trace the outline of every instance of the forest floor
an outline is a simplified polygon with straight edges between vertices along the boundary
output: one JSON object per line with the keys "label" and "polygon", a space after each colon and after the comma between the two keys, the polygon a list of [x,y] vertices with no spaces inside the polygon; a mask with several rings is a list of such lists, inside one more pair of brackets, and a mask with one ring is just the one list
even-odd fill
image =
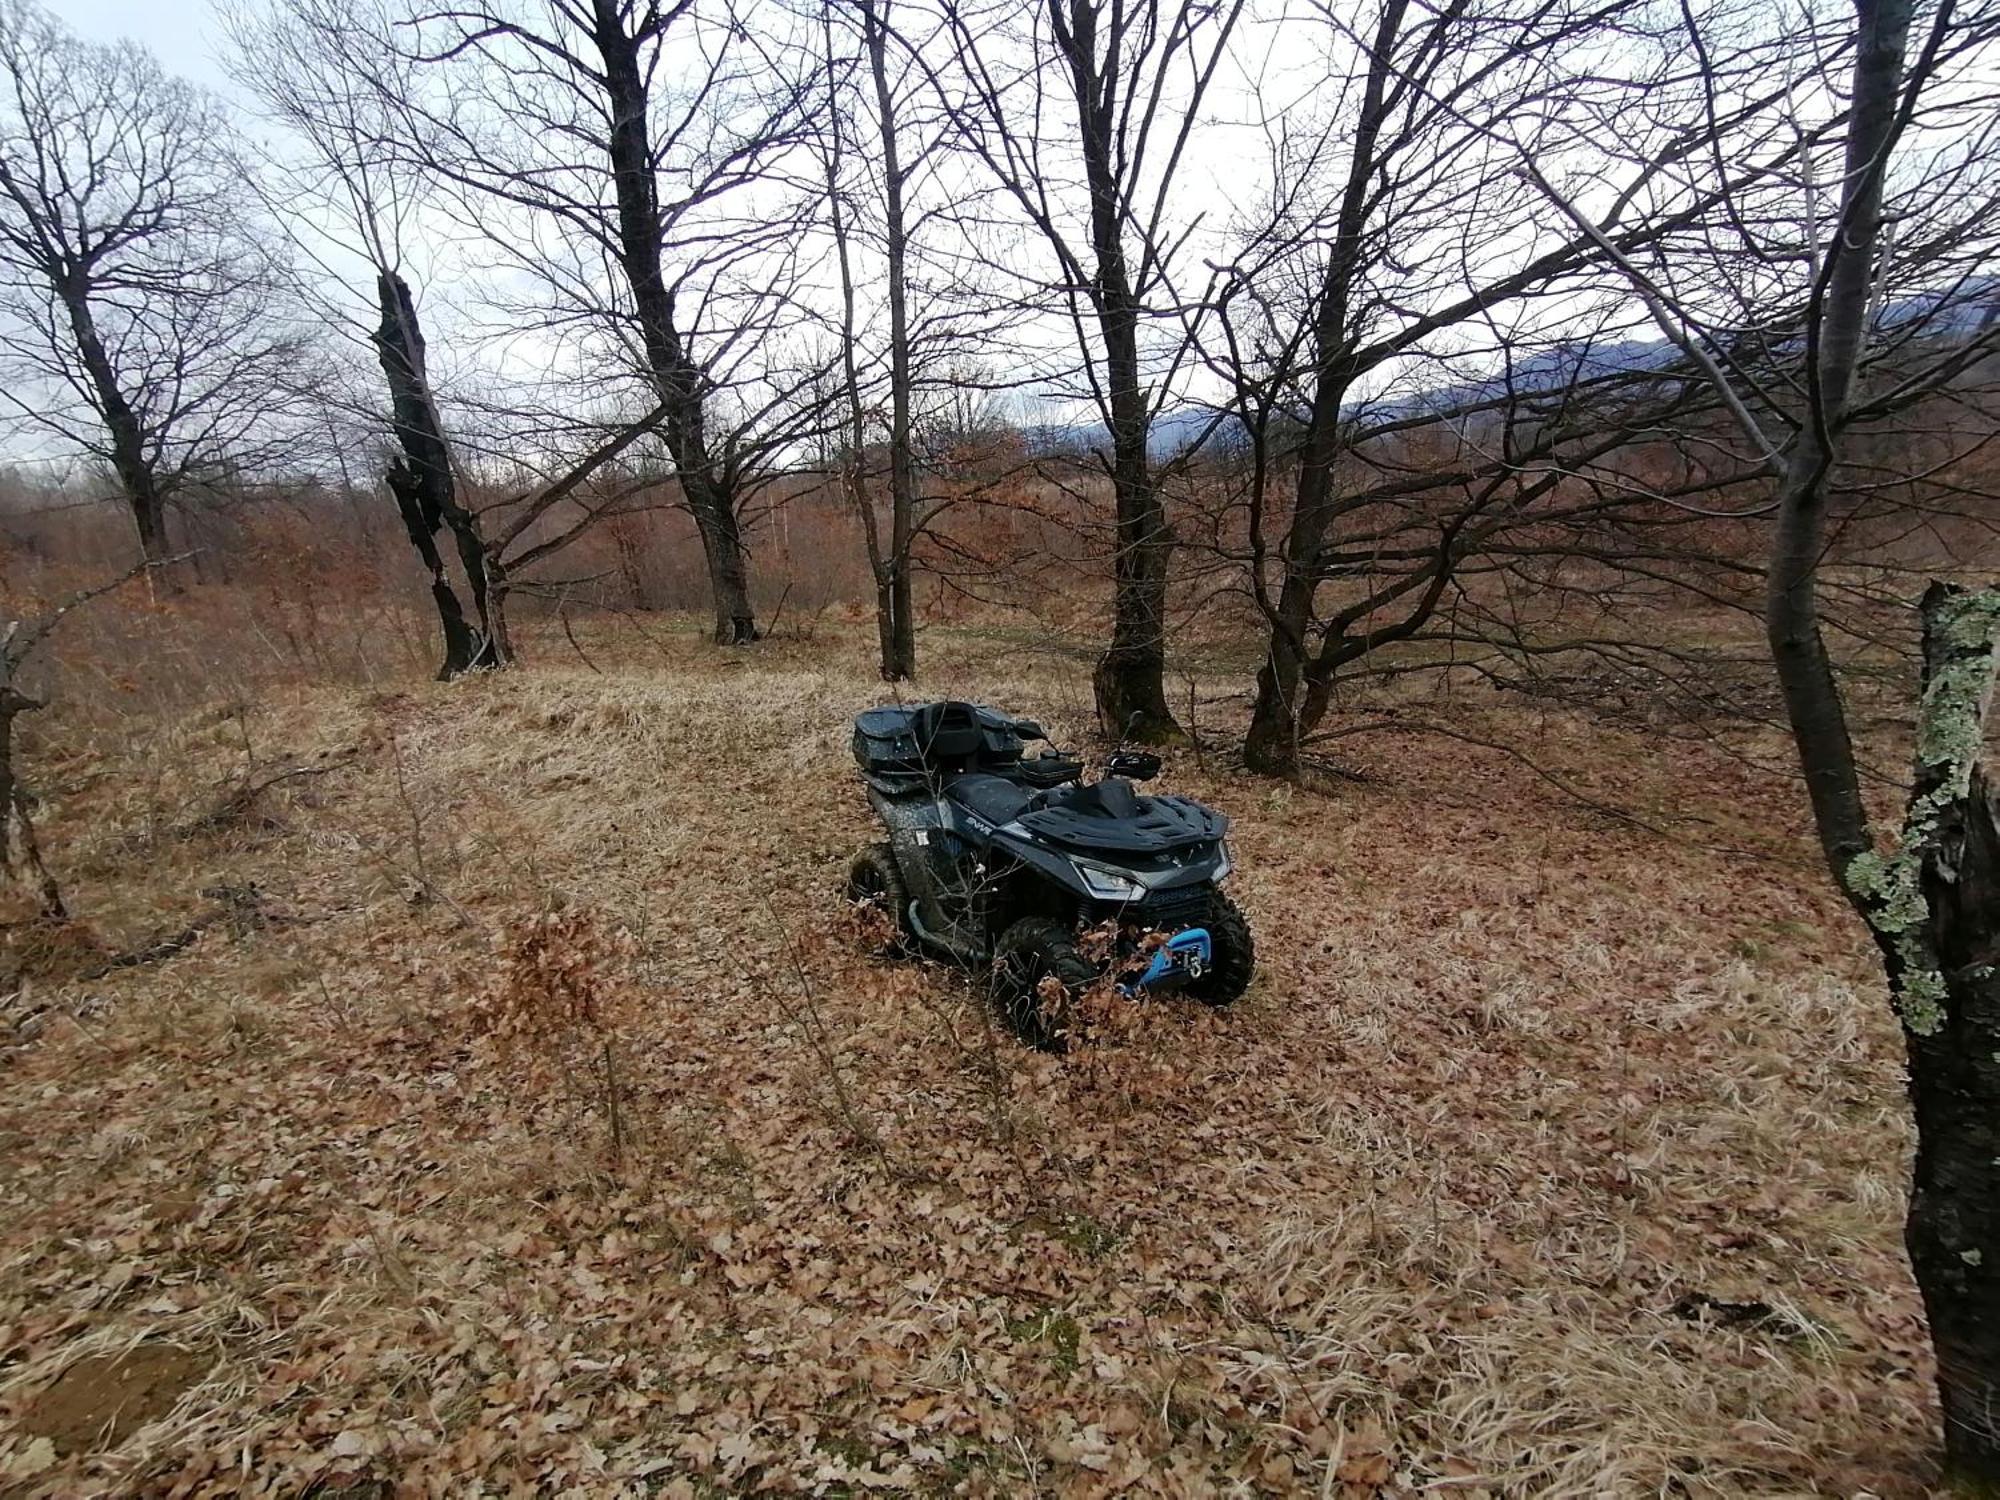
{"label": "forest floor", "polygon": [[[1305,790],[1246,777],[1225,758],[1240,678],[1192,688],[1209,749],[1176,753],[1161,785],[1215,802],[1235,820],[1233,889],[1258,931],[1260,977],[1229,1015],[1155,1002],[1104,1044],[1058,1060],[996,1037],[963,975],[876,956],[840,893],[847,861],[874,834],[848,750],[850,716],[881,699],[861,630],[719,654],[685,629],[638,646],[586,633],[587,662],[554,637],[526,670],[453,684],[291,685],[193,711],[129,714],[84,742],[53,709],[30,746],[46,847],[76,910],[69,929],[8,928],[7,1025],[0,1026],[0,1494],[291,1494],[1107,1494],[1921,1494],[1931,1473],[1929,1358],[1899,1239],[1907,1136],[1897,1039],[1865,951],[1810,853],[1794,787],[1731,751],[1488,698],[1427,707],[1423,722],[1338,741],[1343,774]],[[922,688],[1003,703],[1085,743],[1088,660],[932,632]],[[121,968],[106,964],[194,927],[185,946]],[[530,1002],[556,994],[591,1014],[575,1025]]]}

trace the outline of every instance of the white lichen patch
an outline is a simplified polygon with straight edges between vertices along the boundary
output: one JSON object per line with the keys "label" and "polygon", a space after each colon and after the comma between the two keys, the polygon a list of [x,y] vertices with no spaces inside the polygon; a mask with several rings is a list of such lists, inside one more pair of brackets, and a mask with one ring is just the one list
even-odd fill
{"label": "white lichen patch", "polygon": [[1982,746],[1985,716],[1995,680],[1995,642],[2000,636],[2000,589],[1987,589],[1956,596],[1938,605],[1936,631],[1949,650],[1950,658],[1935,673],[1925,690],[1919,710],[1916,754],[1920,765],[1946,768],[1946,784],[1955,798],[1965,795]]}
{"label": "white lichen patch", "polygon": [[1917,768],[1936,784],[1910,803],[1897,845],[1887,855],[1867,850],[1850,861],[1844,876],[1849,889],[1862,901],[1870,924],[1894,951],[1900,971],[1895,987],[1896,1005],[1906,1027],[1917,1035],[1933,1036],[1943,1023],[1946,987],[1928,936],[1930,910],[1920,882],[1925,858],[1934,846],[1942,813],[1967,797],[1984,740],[1984,723],[1995,683],[1996,643],[2000,643],[2000,589],[1982,589],[1948,597],[1937,605],[1930,626],[1946,648],[1919,704],[1916,746]]}
{"label": "white lichen patch", "polygon": [[[1870,925],[1888,942],[1900,962],[1894,989],[1895,1004],[1906,1028],[1920,1036],[1934,1035],[1943,1024],[1945,989],[1943,977],[1932,958],[1927,930],[1930,909],[1918,883],[1926,841],[1911,839],[1912,824],[1906,824],[1903,842],[1888,856],[1868,850],[1849,863],[1846,876],[1848,886],[1864,903]],[[1934,828],[1935,812],[1929,818]]]}

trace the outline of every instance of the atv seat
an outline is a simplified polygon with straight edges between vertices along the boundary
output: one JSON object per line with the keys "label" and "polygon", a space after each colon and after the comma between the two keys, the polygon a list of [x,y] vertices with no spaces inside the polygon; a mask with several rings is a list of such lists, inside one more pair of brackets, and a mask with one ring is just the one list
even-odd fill
{"label": "atv seat", "polygon": [[1009,823],[1035,802],[1035,793],[1030,789],[996,774],[973,772],[957,776],[945,790],[952,800],[995,825]]}
{"label": "atv seat", "polygon": [[985,728],[974,705],[956,701],[942,701],[925,705],[913,717],[911,726],[923,765],[934,774],[948,774],[967,770],[977,762],[987,743]]}

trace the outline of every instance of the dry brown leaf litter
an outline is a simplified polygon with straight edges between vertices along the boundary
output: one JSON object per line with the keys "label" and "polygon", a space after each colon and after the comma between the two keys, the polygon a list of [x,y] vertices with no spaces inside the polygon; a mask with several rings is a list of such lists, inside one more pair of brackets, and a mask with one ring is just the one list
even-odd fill
{"label": "dry brown leaf litter", "polygon": [[[1724,757],[1642,744],[1572,721],[1477,711],[1604,796],[1703,811],[1733,844],[1776,827],[1775,859],[1749,860],[1663,840],[1568,804],[1527,770],[1458,743],[1373,737],[1351,753],[1377,779],[1315,795],[1175,762],[1169,779],[1236,818],[1237,894],[1259,931],[1261,978],[1233,1015],[1151,1005],[1103,1045],[1059,1061],[999,1041],[962,981],[936,967],[884,963],[837,893],[847,857],[872,834],[845,749],[849,717],[878,694],[853,643],[632,663],[601,676],[555,663],[497,679],[369,693],[301,690],[248,714],[264,762],[352,756],[352,765],[262,794],[263,826],[163,835],[242,768],[236,720],[194,715],[65,766],[49,818],[96,934],[116,947],[185,919],[206,883],[252,883],[288,920],[211,933],[170,963],[41,990],[42,1022],[0,1072],[7,1217],[0,1244],[0,1472],[18,1493],[716,1494],[729,1492],[1497,1494],[1919,1492],[1930,1410],[1920,1324],[1897,1244],[1904,1135],[1894,1040],[1860,954],[1800,846],[1788,797]],[[936,682],[1082,729],[1083,668],[968,654]],[[145,1400],[97,1423],[50,1408],[126,1359],[158,1371]],[[1773,1308],[1741,1328],[1676,1313],[1689,1293]],[[535,1006],[568,992],[561,1027]]]}

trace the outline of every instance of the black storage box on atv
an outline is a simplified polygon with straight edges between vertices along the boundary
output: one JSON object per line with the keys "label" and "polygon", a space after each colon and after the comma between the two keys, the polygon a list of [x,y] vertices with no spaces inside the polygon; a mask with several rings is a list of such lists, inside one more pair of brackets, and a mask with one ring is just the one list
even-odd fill
{"label": "black storage box on atv", "polygon": [[[929,736],[920,736],[921,707],[894,706],[868,710],[857,716],[854,727],[853,746],[856,763],[871,784],[891,795],[923,791],[927,784],[925,749]],[[969,761],[980,769],[1003,772],[1019,764],[1023,754],[1023,739],[1014,720],[988,709],[976,709],[976,744]]]}
{"label": "black storage box on atv", "polygon": [[[1226,816],[1187,797],[1138,795],[1131,782],[1158,772],[1156,756],[1115,754],[1097,783],[1083,784],[1081,760],[1052,750],[1026,758],[1025,744],[1048,738],[1034,722],[979,705],[949,701],[869,710],[856,719],[853,747],[872,805],[891,836],[856,858],[848,893],[886,909],[904,946],[993,970],[996,996],[1021,1033],[1041,1045],[1061,1045],[1063,1000],[1110,971],[1126,991],[1179,989],[1210,1005],[1227,1005],[1242,995],[1254,970],[1254,950],[1248,924],[1217,883],[1229,872]],[[1077,944],[1084,929],[1106,927],[1115,933],[1106,962],[1090,963]]]}

